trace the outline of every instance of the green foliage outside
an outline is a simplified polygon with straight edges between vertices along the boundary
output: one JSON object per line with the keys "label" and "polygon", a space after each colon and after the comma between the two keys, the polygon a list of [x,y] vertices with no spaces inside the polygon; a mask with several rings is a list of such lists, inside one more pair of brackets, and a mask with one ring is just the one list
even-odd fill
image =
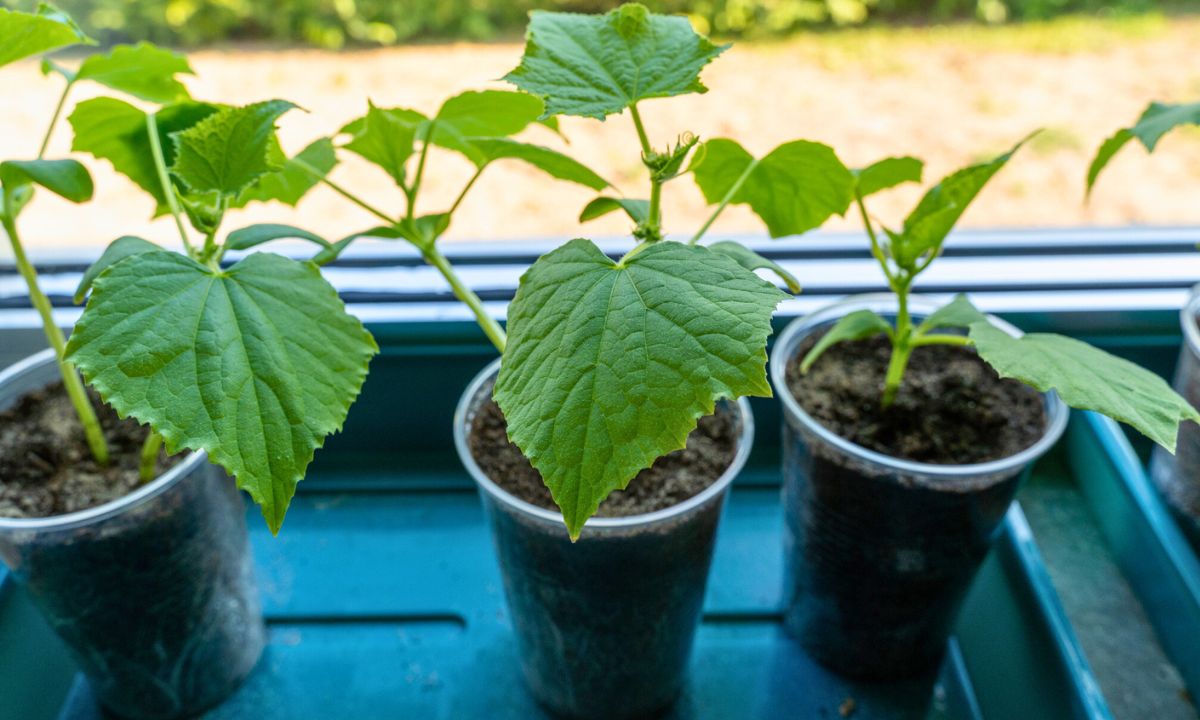
{"label": "green foliage outside", "polygon": [[[145,40],[172,45],[195,46],[230,41],[265,41],[333,48],[395,44],[416,39],[454,39],[483,40],[520,35],[531,9],[597,13],[617,7],[616,0],[332,0],[64,0],[58,4],[102,43]],[[853,25],[873,20],[925,23],[964,19],[995,23],[1014,20],[1040,20],[1071,12],[1138,13],[1164,6],[1157,0],[654,0],[647,3],[654,12],[688,14],[699,31],[724,36],[749,37],[779,36],[801,28]],[[31,0],[0,0],[0,6],[30,10]],[[1197,0],[1181,0],[1179,6],[1195,5]]]}

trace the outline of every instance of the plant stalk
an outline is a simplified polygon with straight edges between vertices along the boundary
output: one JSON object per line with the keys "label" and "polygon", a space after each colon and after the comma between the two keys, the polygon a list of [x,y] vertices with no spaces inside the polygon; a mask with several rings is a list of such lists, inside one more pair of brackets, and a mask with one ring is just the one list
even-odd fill
{"label": "plant stalk", "polygon": [[696,245],[730,203],[734,197],[752,173],[759,163],[759,159],[753,159],[723,197],[718,206],[701,227],[689,241],[688,245]]}
{"label": "plant stalk", "polygon": [[158,179],[169,209],[172,215],[184,247],[189,257],[196,260],[196,253],[191,243],[182,220],[182,214],[165,163],[165,158],[157,128],[156,114],[152,111],[146,115],[147,134]]}
{"label": "plant stalk", "polygon": [[884,408],[891,407],[900,388],[905,370],[914,347],[912,322],[908,306],[908,295],[911,278],[897,279],[892,285],[898,300],[898,310],[894,335],[892,339],[893,347],[886,375],[882,404]]}
{"label": "plant stalk", "polygon": [[[484,168],[480,167],[475,172],[459,194],[446,214],[451,216],[457,210],[464,200],[467,194],[482,174]],[[410,205],[412,204],[410,200]]]}
{"label": "plant stalk", "polygon": [[[74,367],[65,358],[65,337],[53,318],[51,303],[40,288],[35,270],[26,256],[16,228],[15,220],[5,212],[0,218],[13,249],[15,262],[28,287],[31,301],[41,319],[45,335],[50,345],[55,350],[56,361],[67,395],[77,414],[84,430],[86,440],[93,457],[99,465],[106,466],[109,461],[109,451],[100,423],[87,395],[81,379]],[[4,193],[5,207],[12,208],[11,193],[6,188]]]}
{"label": "plant stalk", "polygon": [[472,311],[480,327],[502,355],[506,345],[506,333],[496,320],[488,314],[477,294],[466,285],[457,274],[448,260],[433,244],[421,250],[428,263],[438,269],[450,285],[456,297],[467,305]]}
{"label": "plant stalk", "polygon": [[54,130],[59,120],[69,93],[74,83],[74,79],[69,79],[60,96],[54,110],[49,124],[42,140],[38,154],[38,159],[42,159],[47,151]]}
{"label": "plant stalk", "polygon": [[329,179],[321,172],[307,163],[294,157],[291,162],[311,175],[344,198],[391,226],[395,225],[395,219],[371,205],[340,185]]}
{"label": "plant stalk", "polygon": [[155,478],[159,453],[163,443],[161,435],[151,429],[145,440],[141,451],[139,465],[139,478],[142,484],[149,483]]}

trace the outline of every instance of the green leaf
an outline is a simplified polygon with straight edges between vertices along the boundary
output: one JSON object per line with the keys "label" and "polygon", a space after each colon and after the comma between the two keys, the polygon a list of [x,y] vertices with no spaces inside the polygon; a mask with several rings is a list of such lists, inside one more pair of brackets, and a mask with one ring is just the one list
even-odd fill
{"label": "green leaf", "polygon": [[722,254],[673,242],[658,242],[616,264],[588,240],[576,239],[540,258],[524,275],[508,313],[508,343],[493,395],[507,418],[509,435],[539,471],[561,510],[571,537],[577,538],[584,524],[611,491],[625,487],[636,474],[664,454],[683,447],[698,418],[713,411],[716,399],[771,394],[764,370],[771,314],[785,294]]}
{"label": "green leaf", "polygon": [[419,138],[429,137],[429,127],[433,128],[431,142],[435,145],[460,152],[471,157],[471,138],[502,138],[516,134],[538,120],[544,110],[544,104],[538,97],[519,92],[490,90],[465,92],[447,100],[440,109],[434,121],[422,123],[418,133]]}
{"label": "green leaf", "polygon": [[406,163],[413,153],[417,131],[427,120],[425,116],[415,111],[403,109],[382,109],[371,104],[366,115],[346,125],[340,132],[354,136],[343,146],[348,150],[379,166],[400,186],[405,185]]}
{"label": "green leaf", "polygon": [[797,278],[777,263],[734,241],[720,241],[707,246],[709,250],[725,255],[735,260],[740,265],[748,270],[767,269],[779,276],[793,294],[801,293],[801,287]]}
{"label": "green leaf", "polygon": [[274,137],[275,123],[281,115],[297,106],[287,101],[271,100],[241,107],[225,108],[183,131],[174,134],[178,149],[171,170],[190,190],[197,193],[216,192],[229,197],[235,197],[261,177],[277,169],[270,164],[269,151]]}
{"label": "green leaf", "polygon": [[272,531],[278,532],[296,486],[326,435],[338,431],[366,376],[368,361],[379,349],[359,321],[350,315],[314,264],[257,252],[225,271],[215,271],[174,252],[136,254],[114,265],[97,278],[88,305],[70,337],[66,355],[119,414],[151,425],[165,440],[169,452],[205,449],[260,505]]}
{"label": "green leaf", "polygon": [[0,163],[0,183],[9,191],[33,184],[39,185],[70,201],[77,203],[85,202],[91,199],[94,189],[92,178],[84,166],[75,160],[31,160],[29,161],[7,161]]}
{"label": "green leaf", "polygon": [[854,171],[858,193],[863,197],[909,182],[920,182],[922,178],[924,163],[915,157],[905,156],[887,158],[876,162],[865,168]]}
{"label": "green leaf", "polygon": [[706,143],[703,155],[692,166],[694,177],[708,204],[717,204],[727,196],[740,178],[744,177],[743,183],[729,201],[733,204],[746,204],[765,222],[772,238],[803,233],[819,226],[833,214],[843,215],[853,198],[854,177],[827,145],[806,141],[793,141],[780,146],[760,160],[756,160],[734,140],[716,139]]}
{"label": "green leaf", "polygon": [[807,353],[801,364],[801,373],[807,372],[821,355],[829,348],[838,343],[842,342],[865,339],[880,334],[892,334],[892,328],[884,318],[869,310],[858,310],[843,317],[834,324]]}
{"label": "green leaf", "polygon": [[1054,334],[1032,333],[1017,339],[986,322],[975,322],[970,327],[970,336],[980,356],[1003,377],[1017,379],[1043,392],[1054,389],[1068,406],[1084,410],[1093,410],[1130,425],[1169,451],[1174,452],[1179,422],[1186,420],[1200,421],[1200,414],[1178,395],[1158,376],[1128,361],[1109,354],[1078,340]]}
{"label": "green leaf", "polygon": [[330,248],[330,243],[320,236],[303,229],[288,225],[267,223],[253,225],[230,232],[226,239],[225,245],[227,249],[238,251],[245,250],[272,241],[282,239],[300,239],[310,241],[324,248]]}
{"label": "green leaf", "polygon": [[1171,130],[1182,125],[1200,125],[1200,103],[1182,104],[1173,105],[1154,102],[1150,104],[1132,127],[1119,130],[1102,144],[1089,168],[1087,178],[1087,191],[1089,195],[1098,176],[1114,155],[1130,140],[1136,137],[1148,151],[1152,153],[1161,137]]}
{"label": "green leaf", "polygon": [[146,252],[162,252],[162,248],[155,244],[138,237],[130,236],[123,236],[109,244],[99,259],[86,270],[76,291],[73,299],[76,304],[82,303],[95,280],[100,274],[111,266],[128,257]]}
{"label": "green leaf", "polygon": [[598,197],[587,204],[581,213],[579,218],[580,222],[585,222],[599,218],[615,211],[622,210],[637,224],[641,224],[647,221],[649,214],[649,201],[638,199],[603,197]]}
{"label": "green leaf", "polygon": [[988,161],[963,168],[942,179],[940,183],[927,191],[917,206],[905,219],[901,235],[903,242],[897,245],[893,241],[892,254],[901,267],[910,267],[927,252],[938,253],[945,239],[963,213],[991,178],[1000,170],[1028,139],[1026,138],[1016,144],[1011,150]]}
{"label": "green leaf", "polygon": [[66,14],[47,4],[41,3],[36,14],[13,11],[0,7],[0,67],[24,58],[75,44],[94,44],[93,40],[86,35]]}
{"label": "green leaf", "polygon": [[188,91],[175,76],[179,74],[194,74],[185,56],[143,42],[136,45],[120,45],[113,48],[109,53],[93,55],[84,60],[75,75],[75,80],[89,80],[149,102],[163,104],[189,99]]}
{"label": "green leaf", "polygon": [[322,177],[328,174],[338,162],[332,141],[325,137],[313,142],[292,158],[284,158],[280,149],[278,156],[272,160],[272,164],[280,166],[278,170],[263,175],[242,192],[230,206],[238,208],[255,201],[262,202],[277,201],[293,207],[311,190],[320,183],[320,179],[300,165],[304,163],[320,173]]}
{"label": "green leaf", "polygon": [[468,142],[482,160],[481,166],[502,159],[513,159],[522,161],[558,179],[575,183],[597,190],[602,190],[610,186],[607,181],[589,168],[568,156],[551,149],[536,145],[523,143],[504,138],[473,138]]}
{"label": "green leaf", "polygon": [[701,70],[729,46],[718,46],[694,31],[687,18],[652,14],[641,4],[629,3],[601,16],[537,11],[531,13],[524,56],[519,66],[503,78],[518,87],[545,100],[547,115],[569,115],[599,118],[620,112],[641,100],[708,91],[698,78]]}
{"label": "green leaf", "polygon": [[968,328],[975,322],[987,322],[987,317],[973,305],[964,294],[958,294],[951,302],[930,314],[917,328],[917,333],[922,334],[935,329],[947,327]]}
{"label": "green leaf", "polygon": [[[166,211],[167,202],[154,166],[146,120],[146,113],[130,104],[113,98],[96,98],[80,102],[68,119],[74,131],[72,150],[88,153],[110,162],[115,170],[124,175],[154,198],[156,204],[156,215]],[[191,127],[217,112],[220,108],[206,103],[183,102],[163,107],[155,116],[156,124],[167,165],[172,163],[176,155],[173,134]]]}

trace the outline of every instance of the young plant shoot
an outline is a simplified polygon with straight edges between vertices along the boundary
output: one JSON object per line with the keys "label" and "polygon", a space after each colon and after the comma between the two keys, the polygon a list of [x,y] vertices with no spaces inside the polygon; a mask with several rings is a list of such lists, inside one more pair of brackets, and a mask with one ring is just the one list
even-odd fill
{"label": "young plant shoot", "polygon": [[1170,131],[1178,127],[1187,125],[1200,126],[1200,102],[1185,104],[1168,104],[1153,102],[1145,110],[1134,125],[1118,130],[1101,145],[1088,170],[1086,188],[1086,192],[1089,196],[1101,171],[1105,168],[1118,151],[1131,140],[1136,138],[1148,152],[1153,152],[1161,138]]}
{"label": "young plant shoot", "polygon": [[231,232],[221,241],[220,231],[227,212],[251,202],[273,200],[294,204],[315,182],[299,165],[332,168],[334,154],[329,143],[316,143],[292,159],[286,159],[275,136],[276,120],[297,106],[279,99],[236,108],[194,101],[173,75],[191,71],[183,57],[144,44],[86,60],[75,74],[56,67],[71,84],[88,77],[159,106],[150,113],[116,98],[102,97],[82,102],[68,118],[75,131],[73,148],[104,159],[153,197],[157,214],[171,213],[184,252],[169,251],[144,239],[126,236],[115,240],[85,274],[75,297],[78,303],[92,293],[66,347],[66,356],[121,417],[131,416],[154,430],[143,453],[143,469],[150,466],[163,440],[169,453],[204,449],[259,505],[273,533],[279,531],[296,486],[326,436],[339,430],[365,378],[376,344],[360,322],[351,316],[315,264],[266,253],[253,253],[228,266],[222,262],[228,250],[247,250],[264,241],[261,226]]}
{"label": "young plant shoot", "polygon": [[881,237],[865,206],[864,197],[900,184],[920,180],[923,163],[911,157],[885,159],[855,173],[854,197],[875,256],[898,303],[894,324],[868,309],[851,313],[840,320],[807,352],[800,369],[807,372],[826,350],[837,343],[886,335],[893,346],[881,399],[884,408],[890,406],[903,386],[904,373],[910,356],[918,347],[940,344],[974,347],[982,359],[994,368],[1001,377],[1014,378],[1042,392],[1053,390],[1072,408],[1096,411],[1132,426],[1173,453],[1179,422],[1200,419],[1200,415],[1158,376],[1134,364],[1067,336],[1034,332],[1015,338],[995,326],[962,295],[918,323],[913,320],[907,307],[914,280],[940,256],[947,235],[974,198],[1018,150],[1023,142],[994,159],[956,171],[927,192],[897,232],[884,227]]}

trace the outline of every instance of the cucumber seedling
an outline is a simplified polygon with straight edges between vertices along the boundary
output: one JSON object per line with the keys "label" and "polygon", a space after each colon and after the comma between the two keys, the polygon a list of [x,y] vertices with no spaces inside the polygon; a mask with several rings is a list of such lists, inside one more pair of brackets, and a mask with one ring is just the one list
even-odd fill
{"label": "cucumber seedling", "polygon": [[1095,411],[1129,424],[1173,453],[1180,421],[1200,419],[1200,414],[1155,374],[1076,339],[1049,333],[1031,333],[1015,338],[994,325],[962,295],[917,323],[907,309],[913,282],[941,256],[945,239],[964,211],[993,176],[1004,166],[1020,148],[1020,144],[994,159],[958,170],[928,190],[897,232],[884,227],[879,234],[863,200],[871,194],[907,182],[920,180],[923,164],[912,157],[887,158],[856,173],[854,198],[875,257],[898,304],[894,323],[867,309],[845,315],[824,334],[802,360],[801,371],[808,371],[827,349],[838,343],[885,335],[892,345],[881,401],[886,409],[900,392],[909,358],[918,347],[940,344],[972,347],[1002,377],[1016,379],[1042,392],[1053,390],[1071,407]]}

